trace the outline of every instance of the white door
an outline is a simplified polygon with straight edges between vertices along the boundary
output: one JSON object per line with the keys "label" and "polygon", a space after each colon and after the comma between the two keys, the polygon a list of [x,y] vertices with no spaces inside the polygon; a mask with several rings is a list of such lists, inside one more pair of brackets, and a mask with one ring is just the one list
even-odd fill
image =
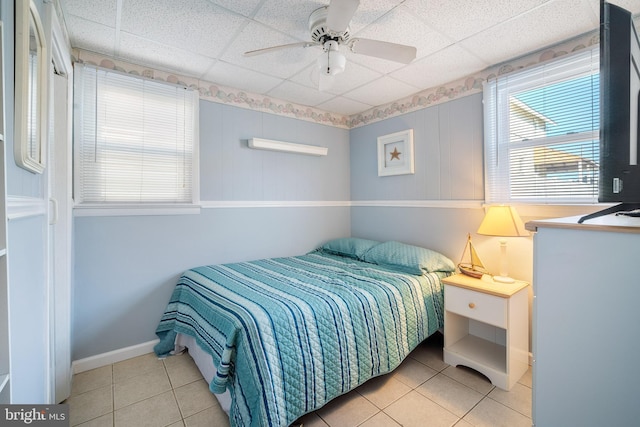
{"label": "white door", "polygon": [[71,192],[71,155],[69,109],[69,84],[67,76],[54,73],[51,80],[52,84],[53,109],[50,117],[52,121],[52,137],[50,141],[48,166],[49,196],[49,263],[50,301],[50,338],[52,403],[58,403],[69,397],[71,389],[71,344],[70,340],[71,272],[72,205]]}

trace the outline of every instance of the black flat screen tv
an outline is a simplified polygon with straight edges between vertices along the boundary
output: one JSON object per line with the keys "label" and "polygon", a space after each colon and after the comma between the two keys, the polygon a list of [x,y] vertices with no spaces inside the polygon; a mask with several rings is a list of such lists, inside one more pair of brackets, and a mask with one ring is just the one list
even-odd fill
{"label": "black flat screen tv", "polygon": [[599,216],[613,213],[640,214],[637,210],[640,209],[640,133],[639,129],[640,97],[640,41],[630,12],[620,7],[601,0],[600,12],[600,155],[598,201],[604,203],[620,203],[612,207],[581,218],[579,222]]}

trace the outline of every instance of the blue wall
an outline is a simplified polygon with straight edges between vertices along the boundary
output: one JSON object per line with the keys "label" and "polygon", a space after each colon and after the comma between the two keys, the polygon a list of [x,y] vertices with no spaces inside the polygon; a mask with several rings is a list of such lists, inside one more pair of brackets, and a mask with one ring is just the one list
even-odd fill
{"label": "blue wall", "polygon": [[[482,119],[481,98],[478,94],[354,129],[346,130],[205,101],[200,101],[200,164],[202,212],[194,215],[138,216],[80,216],[75,218],[74,348],[72,358],[78,359],[153,340],[155,328],[180,273],[193,266],[306,253],[330,238],[352,235],[384,240],[399,240],[437,249],[456,260],[463,248],[466,233],[478,225],[483,215],[480,205],[483,195],[482,166]],[[414,128],[416,171],[414,175],[377,177],[377,136]],[[329,156],[320,157],[252,150],[247,147],[246,140],[254,136],[329,147]],[[401,207],[383,204],[402,200],[448,202],[460,199],[478,201],[476,208],[444,207]],[[382,206],[356,205],[359,201],[374,201]],[[262,202],[273,202],[281,207],[260,207]],[[233,207],[220,207],[222,201]]]}
{"label": "blue wall", "polygon": [[[482,94],[475,94],[351,130],[351,153],[351,197],[355,205],[351,210],[353,235],[380,240],[397,240],[427,247],[440,251],[457,262],[462,252],[468,232],[474,233],[483,218],[484,211],[480,207],[484,198],[483,163],[483,133]],[[414,130],[415,174],[379,177],[377,173],[377,137],[410,128]]]}
{"label": "blue wall", "polygon": [[[206,101],[200,101],[200,144],[201,200],[207,201],[350,201],[349,152],[349,134],[347,130]],[[256,137],[328,147],[328,156],[322,157],[248,149],[247,139]]]}
{"label": "blue wall", "polygon": [[[73,349],[71,357],[75,360],[156,339],[154,331],[180,273],[194,266],[272,257],[296,255],[310,251],[328,239],[350,235],[349,131],[312,123],[205,101],[200,101],[200,164],[202,212],[194,215],[136,216],[77,216],[74,221],[75,268],[74,281]],[[247,147],[246,139],[254,136],[329,147],[328,156],[320,157],[254,150]],[[280,207],[261,207],[264,202],[272,202]],[[219,207],[218,202],[225,202],[233,207]]]}
{"label": "blue wall", "polygon": [[[475,94],[350,130],[351,154],[351,197],[353,201],[368,200],[484,200],[483,161],[483,127],[482,94]],[[377,177],[377,137],[407,129],[414,129],[415,174]]]}

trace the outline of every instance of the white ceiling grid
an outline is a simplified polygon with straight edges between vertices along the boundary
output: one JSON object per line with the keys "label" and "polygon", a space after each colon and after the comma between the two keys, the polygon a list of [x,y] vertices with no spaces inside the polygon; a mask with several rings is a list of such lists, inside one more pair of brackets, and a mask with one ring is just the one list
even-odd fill
{"label": "white ceiling grid", "polygon": [[[347,67],[329,90],[319,92],[316,59],[323,51],[318,47],[288,49],[246,58],[243,52],[277,45],[310,40],[307,20],[312,11],[331,2],[327,0],[59,0],[73,47],[166,72],[170,72],[343,115],[352,115],[473,74],[485,69],[597,29],[599,21],[599,0],[361,0],[350,26],[352,36],[416,46],[417,58],[408,65],[343,51],[347,57]],[[640,13],[640,0],[611,0],[635,14]]]}

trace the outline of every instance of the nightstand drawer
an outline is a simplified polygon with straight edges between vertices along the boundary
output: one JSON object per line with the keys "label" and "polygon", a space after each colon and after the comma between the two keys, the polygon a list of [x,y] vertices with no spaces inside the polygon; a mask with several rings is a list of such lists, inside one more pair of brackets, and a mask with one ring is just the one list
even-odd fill
{"label": "nightstand drawer", "polygon": [[507,327],[507,299],[449,285],[445,285],[445,310],[461,315],[465,317],[503,328]]}

